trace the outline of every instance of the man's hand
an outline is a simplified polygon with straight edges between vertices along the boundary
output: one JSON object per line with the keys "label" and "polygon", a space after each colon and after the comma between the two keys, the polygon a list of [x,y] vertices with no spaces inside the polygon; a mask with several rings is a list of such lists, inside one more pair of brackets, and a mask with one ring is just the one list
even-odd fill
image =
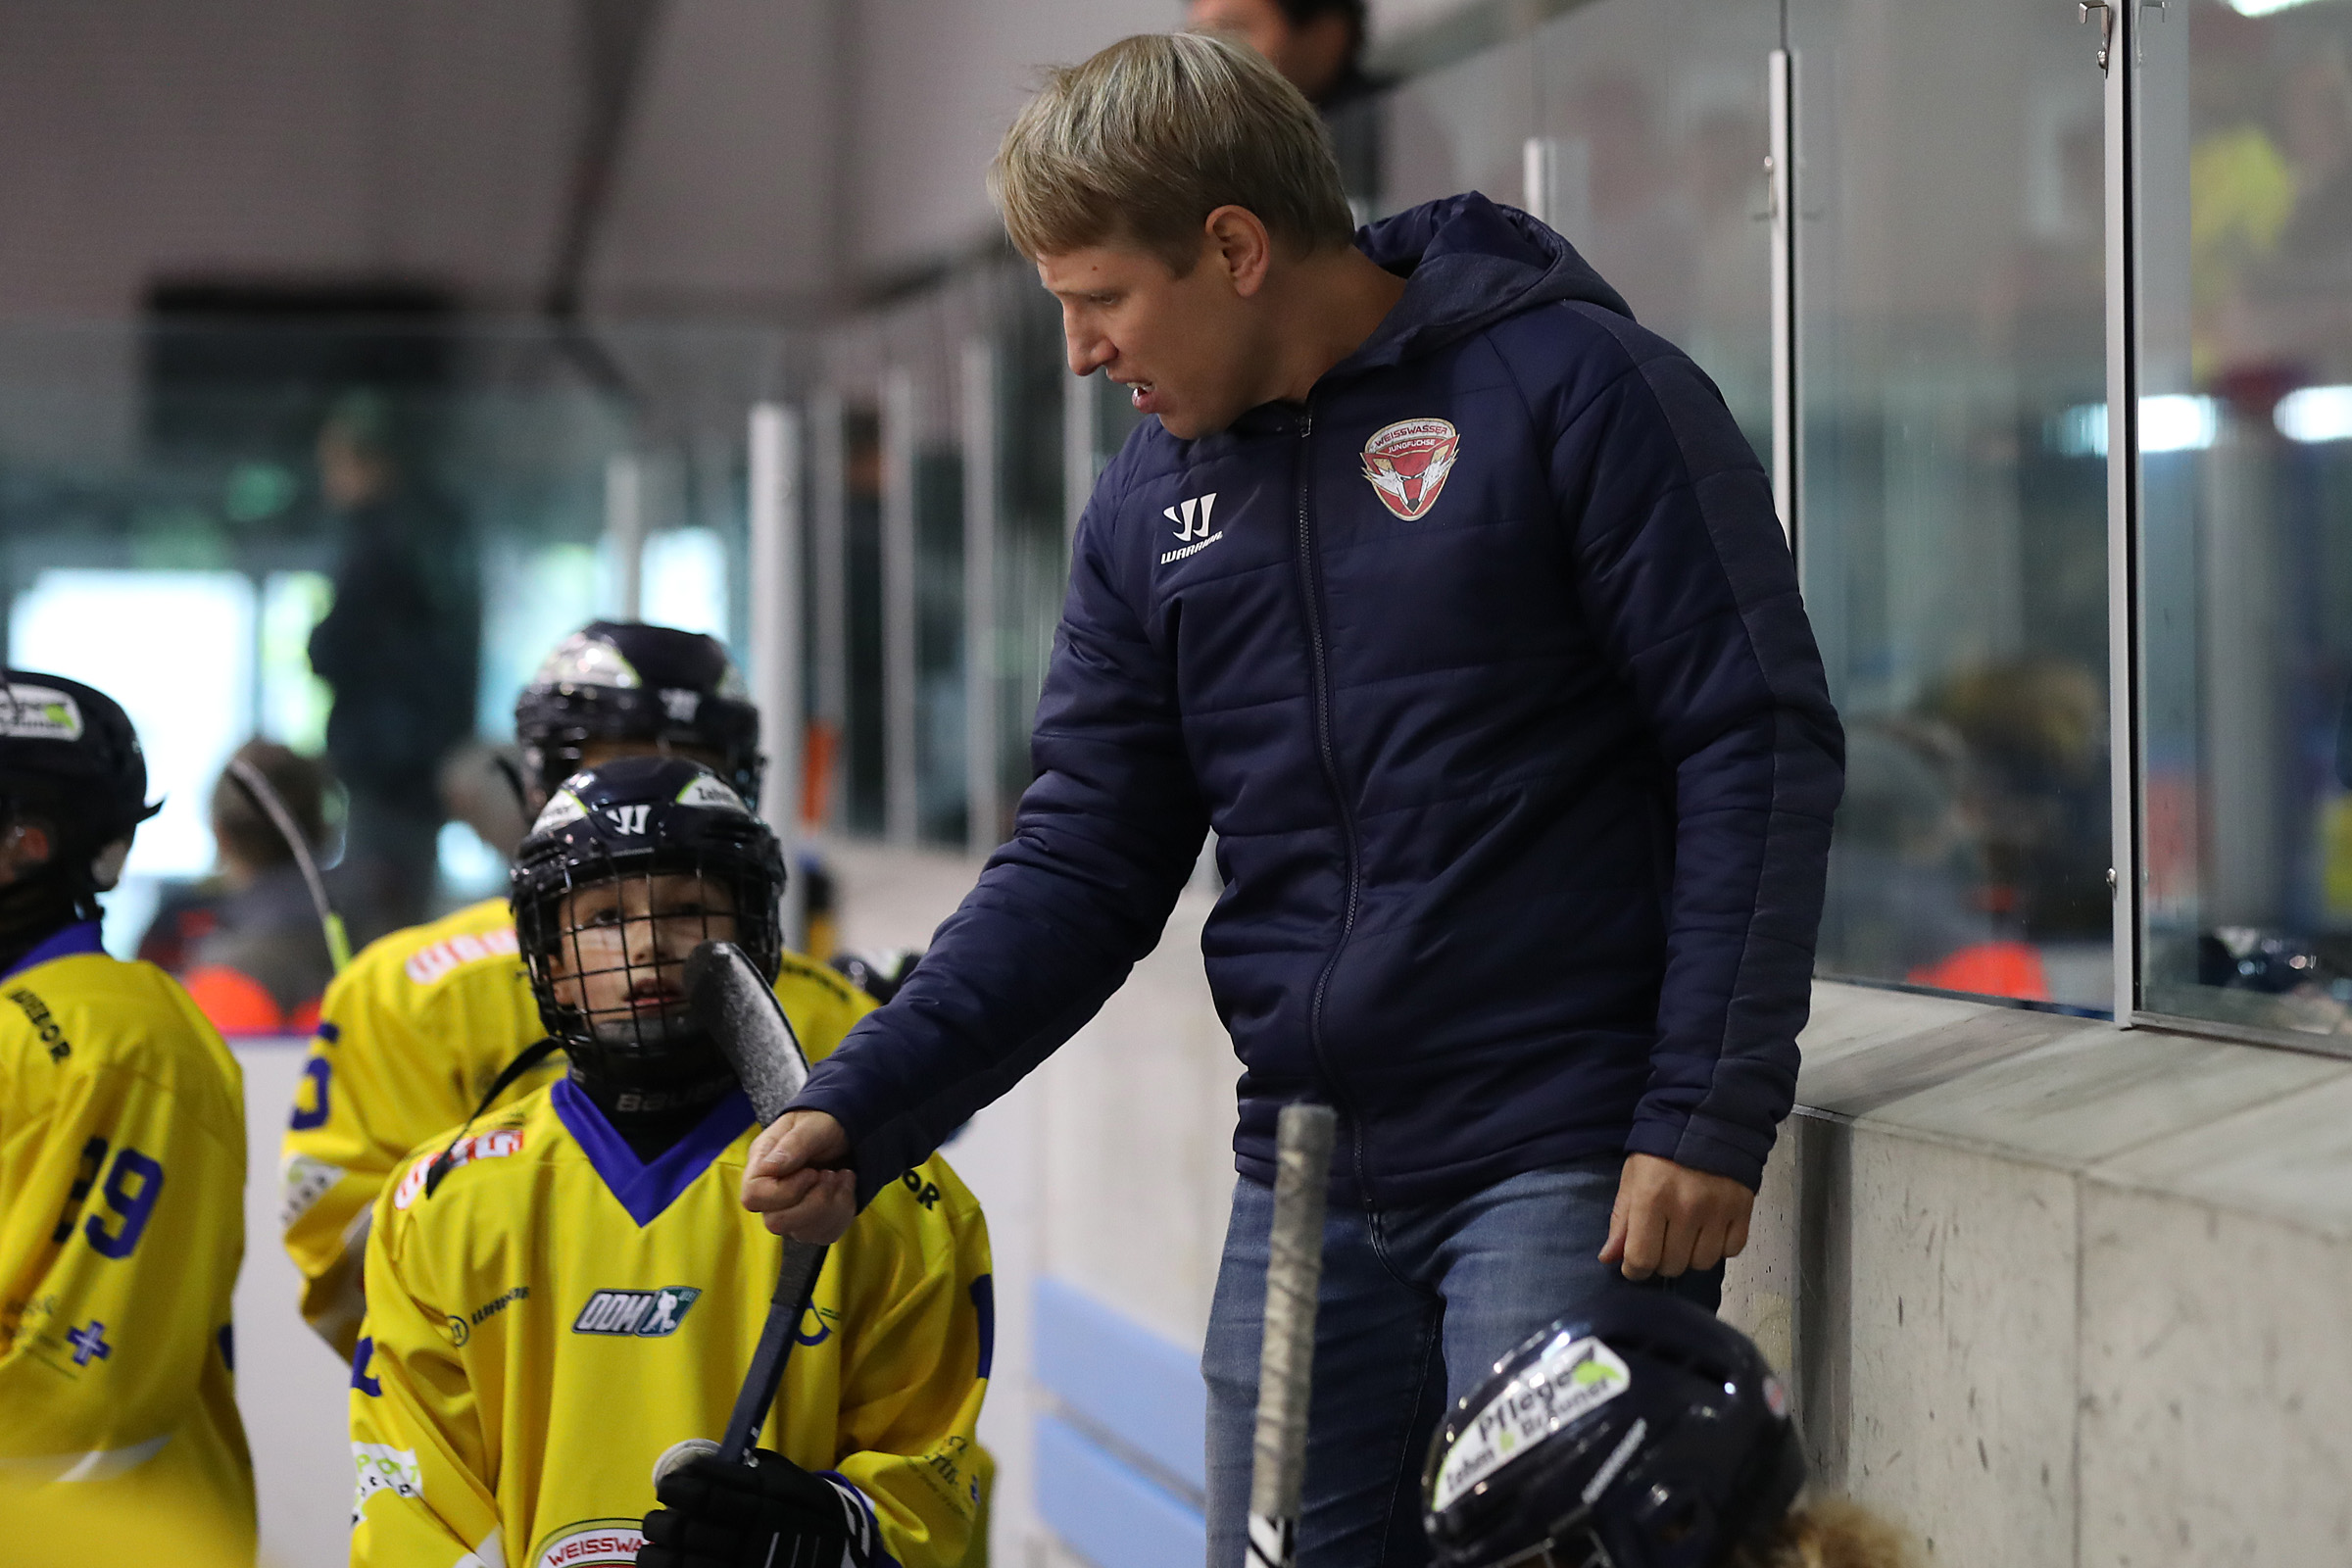
{"label": "man's hand", "polygon": [[757,1137],[747,1159],[742,1200],[746,1208],[763,1214],[766,1227],[773,1233],[811,1244],[829,1245],[840,1239],[856,1216],[856,1181],[854,1171],[839,1168],[851,1154],[848,1135],[836,1119],[820,1111],[791,1111],[779,1117]]}
{"label": "man's hand", "polygon": [[1621,1264],[1624,1277],[1638,1282],[1657,1275],[1672,1278],[1690,1270],[1704,1271],[1744,1250],[1755,1194],[1736,1180],[1691,1169],[1653,1155],[1635,1153],[1626,1159],[1600,1262]]}

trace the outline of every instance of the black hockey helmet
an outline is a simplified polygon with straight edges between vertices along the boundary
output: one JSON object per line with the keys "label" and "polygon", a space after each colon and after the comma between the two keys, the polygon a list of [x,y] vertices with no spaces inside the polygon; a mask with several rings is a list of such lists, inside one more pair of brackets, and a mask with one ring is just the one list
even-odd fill
{"label": "black hockey helmet", "polygon": [[564,640],[546,660],[516,701],[515,721],[527,775],[548,796],[582,765],[584,746],[596,739],[697,749],[723,760],[717,772],[747,800],[756,803],[763,770],[759,713],[723,645],[708,635],[644,623],[596,620]]}
{"label": "black hockey helmet", "polygon": [[45,825],[57,839],[50,862],[66,879],[66,891],[85,915],[95,913],[94,894],[111,889],[120,873],[120,861],[104,854],[162,808],[146,803],[147,770],[136,733],[126,713],[114,700],[87,685],[57,675],[9,668],[0,671],[0,823],[30,816]]}
{"label": "black hockey helmet", "polygon": [[1589,1315],[1557,1321],[1520,1345],[1480,1388],[1455,1405],[1433,1446],[1423,1481],[1424,1523],[1440,1568],[1716,1568],[1738,1546],[1780,1523],[1803,1485],[1805,1467],[1783,1387],[1746,1337],[1692,1304],[1659,1291],[1612,1291]]}
{"label": "black hockey helmet", "polygon": [[729,936],[712,923],[726,912],[699,903],[688,908],[664,908],[654,899],[651,878],[683,873],[725,888],[733,906],[731,938],[766,977],[776,975],[782,950],[779,903],[787,875],[777,840],[733,789],[710,768],[680,757],[629,757],[575,775],[559,785],[516,853],[510,885],[517,938],[545,1028],[583,1068],[658,1068],[665,1058],[707,1054],[707,1044],[684,1008],[682,979],[673,971],[662,977],[674,993],[652,1010],[630,1006],[600,1016],[557,997],[558,962],[574,978],[618,971],[631,987],[657,980],[656,967],[639,962],[632,970],[625,935],[615,961],[591,963],[565,914],[565,896],[606,884],[647,881],[641,903],[621,906],[633,927],[645,919],[702,921],[694,939]]}

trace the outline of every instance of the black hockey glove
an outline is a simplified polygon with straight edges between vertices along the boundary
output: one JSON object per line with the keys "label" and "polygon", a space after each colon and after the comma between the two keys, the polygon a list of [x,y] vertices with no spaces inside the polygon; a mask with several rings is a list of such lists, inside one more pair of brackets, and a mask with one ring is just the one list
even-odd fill
{"label": "black hockey glove", "polygon": [[643,1519],[645,1542],[636,1558],[639,1568],[863,1568],[876,1557],[873,1520],[863,1502],[850,1488],[804,1470],[772,1450],[757,1449],[758,1467],[724,1462],[708,1453],[674,1469],[660,1482],[657,1494],[662,1505]]}

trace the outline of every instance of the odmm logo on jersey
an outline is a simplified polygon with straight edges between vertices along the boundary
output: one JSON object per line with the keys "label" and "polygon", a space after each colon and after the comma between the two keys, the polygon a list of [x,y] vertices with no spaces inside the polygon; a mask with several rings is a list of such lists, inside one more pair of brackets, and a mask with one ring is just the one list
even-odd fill
{"label": "odmm logo on jersey", "polygon": [[601,1290],[594,1293],[572,1325],[575,1333],[629,1337],[663,1337],[674,1333],[701,1293],[698,1288],[674,1287],[656,1290]]}

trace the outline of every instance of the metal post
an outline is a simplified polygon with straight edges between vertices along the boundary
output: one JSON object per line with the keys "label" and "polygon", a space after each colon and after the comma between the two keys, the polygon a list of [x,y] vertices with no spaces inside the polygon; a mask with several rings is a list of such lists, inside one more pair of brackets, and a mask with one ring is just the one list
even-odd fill
{"label": "metal post", "polygon": [[2117,1024],[2129,1028],[2138,1002],[2140,913],[2144,889],[2139,809],[2140,802],[2137,518],[2139,511],[2137,301],[2134,86],[2137,6],[2121,0],[2111,7],[2084,8],[2114,29],[2102,38],[2099,64],[2105,74],[2105,249],[2108,441],[2109,637],[2111,732],[2114,1013]]}
{"label": "metal post", "polygon": [[[758,807],[789,856],[801,829],[802,748],[804,729],[800,465],[802,434],[798,412],[765,402],[751,409],[749,428],[750,622],[749,644],[752,697],[760,713],[768,763]],[[787,883],[786,942],[797,949],[804,937],[799,881]]]}
{"label": "metal post", "polygon": [[618,619],[631,622],[641,618],[643,555],[646,538],[644,465],[634,453],[615,453],[608,459],[605,482],[606,542],[613,575],[613,609]]}
{"label": "metal post", "polygon": [[1591,215],[1590,142],[1584,138],[1531,136],[1524,142],[1522,152],[1522,207],[1530,215],[1564,236],[1589,235],[1592,227]]}
{"label": "metal post", "polygon": [[963,450],[963,600],[967,847],[974,856],[987,856],[1003,841],[1003,808],[998,752],[998,652],[1000,615],[996,575],[999,498],[996,356],[992,345],[982,338],[964,344],[961,367],[961,442]]}
{"label": "metal post", "polygon": [[1074,541],[1083,512],[1091,496],[1097,476],[1096,449],[1100,438],[1100,382],[1092,375],[1066,380],[1063,430],[1063,474],[1066,536]]}
{"label": "metal post", "polygon": [[813,518],[811,562],[813,600],[813,718],[833,739],[827,776],[815,781],[819,797],[826,804],[828,815],[839,808],[841,751],[848,732],[848,716],[847,423],[840,395],[826,390],[814,399],[809,417]]}
{"label": "metal post", "polygon": [[1801,496],[1799,424],[1801,416],[1797,383],[1797,216],[1794,173],[1796,161],[1792,55],[1786,49],[1773,49],[1767,59],[1768,152],[1767,164],[1771,265],[1772,480],[1776,510],[1792,552],[1798,548],[1797,518]]}
{"label": "metal post", "polygon": [[915,512],[915,384],[911,371],[894,368],[883,374],[880,405],[880,428],[882,455],[881,565],[885,830],[889,842],[911,848],[917,833],[917,639]]}

